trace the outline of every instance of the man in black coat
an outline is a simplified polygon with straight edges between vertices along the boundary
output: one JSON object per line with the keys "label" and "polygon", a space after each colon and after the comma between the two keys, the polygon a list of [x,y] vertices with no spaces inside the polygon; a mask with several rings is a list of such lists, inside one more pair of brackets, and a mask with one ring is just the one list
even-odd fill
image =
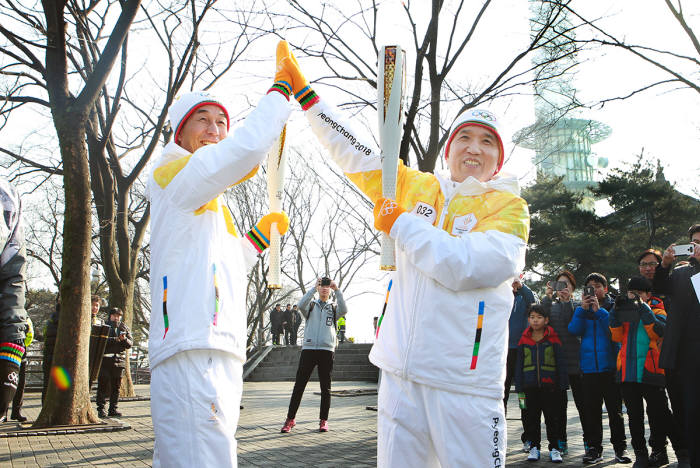
{"label": "man in black coat", "polygon": [[[667,378],[667,387],[676,424],[680,428],[689,451],[689,461],[680,455],[678,467],[700,467],[700,447],[697,443],[700,439],[700,400],[697,396],[700,389],[700,304],[698,297],[700,286],[700,224],[695,224],[688,230],[689,240],[694,246],[694,252],[687,262],[683,262],[672,269],[671,267],[675,258],[673,244],[664,252],[661,263],[657,268],[654,278],[654,290],[670,297],[671,307],[669,311],[659,362],[661,367],[665,369]],[[695,277],[697,290],[692,281],[691,277]]]}
{"label": "man in black coat", "polygon": [[110,403],[108,415],[118,417],[123,416],[117,409],[122,376],[125,366],[125,350],[131,348],[133,342],[130,330],[121,320],[123,314],[121,309],[114,307],[109,310],[109,320],[104,324],[110,327],[107,341],[98,379],[98,384],[96,400],[99,418],[108,417],[104,410],[106,397],[109,396]]}
{"label": "man in black coat", "polygon": [[283,314],[280,304],[276,304],[275,308],[270,312],[270,324],[271,328],[272,340],[273,345],[279,345],[280,343],[279,339],[282,332]]}

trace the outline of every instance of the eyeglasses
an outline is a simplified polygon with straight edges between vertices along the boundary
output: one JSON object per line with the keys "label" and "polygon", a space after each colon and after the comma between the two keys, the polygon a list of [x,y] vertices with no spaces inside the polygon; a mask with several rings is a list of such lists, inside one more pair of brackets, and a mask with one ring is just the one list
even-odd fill
{"label": "eyeglasses", "polygon": [[641,262],[640,261],[639,266],[643,268],[654,267],[654,268],[660,264],[657,262]]}

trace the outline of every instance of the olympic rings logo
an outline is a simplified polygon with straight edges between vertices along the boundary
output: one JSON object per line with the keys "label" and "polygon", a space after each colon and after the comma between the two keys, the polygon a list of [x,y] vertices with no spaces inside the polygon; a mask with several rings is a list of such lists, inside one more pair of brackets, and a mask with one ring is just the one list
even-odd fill
{"label": "olympic rings logo", "polygon": [[397,203],[391,200],[386,200],[385,199],[380,210],[380,215],[383,216],[388,216],[392,214],[397,207]]}
{"label": "olympic rings logo", "polygon": [[474,116],[479,117],[487,121],[493,122],[496,120],[494,116],[490,113],[485,111],[477,110],[476,110],[472,112],[473,117]]}

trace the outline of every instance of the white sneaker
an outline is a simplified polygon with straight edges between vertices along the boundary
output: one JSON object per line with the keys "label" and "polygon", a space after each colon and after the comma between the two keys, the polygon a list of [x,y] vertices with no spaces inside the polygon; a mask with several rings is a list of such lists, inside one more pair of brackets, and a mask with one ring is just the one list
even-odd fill
{"label": "white sneaker", "polygon": [[532,446],[529,451],[529,454],[527,460],[530,461],[538,461],[540,458],[540,451],[536,446]]}
{"label": "white sneaker", "polygon": [[523,442],[523,448],[522,450],[524,453],[528,453],[530,450],[531,446],[531,442],[530,441],[527,441]]}
{"label": "white sneaker", "polygon": [[554,449],[550,450],[550,458],[553,463],[562,463],[563,461],[561,454],[558,449]]}

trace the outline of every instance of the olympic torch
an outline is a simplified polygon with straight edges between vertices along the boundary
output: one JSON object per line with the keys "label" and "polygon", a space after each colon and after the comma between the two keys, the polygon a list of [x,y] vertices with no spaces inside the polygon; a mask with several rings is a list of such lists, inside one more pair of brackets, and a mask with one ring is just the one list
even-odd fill
{"label": "olympic torch", "polygon": [[[271,212],[278,212],[282,210],[282,199],[284,188],[284,180],[286,169],[285,144],[286,136],[286,125],[282,131],[279,138],[273,146],[268,154],[267,173],[267,180],[269,203]],[[269,267],[268,280],[268,289],[279,289],[283,286],[281,285],[280,254],[280,235],[277,227],[277,223],[272,223],[270,229]]]}
{"label": "olympic torch", "polygon": [[[379,54],[377,92],[378,90],[378,116],[382,169],[382,189],[383,197],[396,200],[396,187],[399,153],[403,124],[403,99],[405,88],[405,52],[400,46],[383,46]],[[380,269],[385,270],[395,270],[396,266],[394,241],[386,233],[382,233],[381,246]]]}

